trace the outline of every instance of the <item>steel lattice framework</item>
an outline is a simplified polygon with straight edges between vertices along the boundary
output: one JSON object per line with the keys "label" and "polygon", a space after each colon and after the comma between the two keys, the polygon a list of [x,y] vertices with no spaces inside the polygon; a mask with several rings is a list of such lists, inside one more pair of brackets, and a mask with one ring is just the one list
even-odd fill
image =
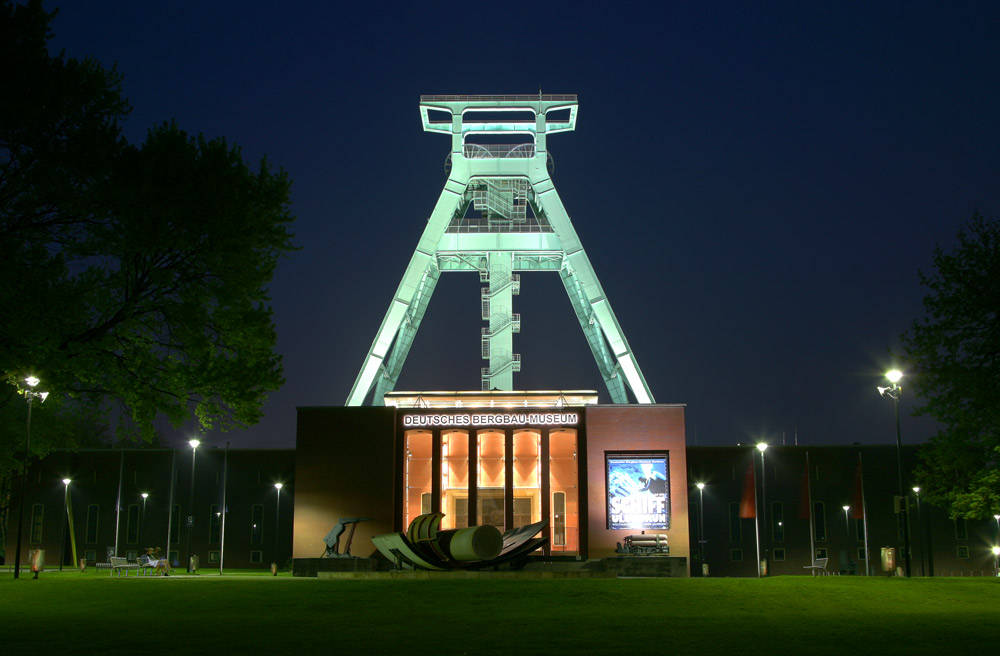
{"label": "steel lattice framework", "polygon": [[490,362],[482,371],[482,390],[513,390],[513,373],[520,370],[520,356],[512,351],[512,334],[520,331],[520,316],[512,311],[512,298],[520,289],[519,271],[558,271],[614,404],[629,402],[626,385],[638,403],[654,403],[654,399],[554,185],[548,167],[547,135],[574,130],[579,106],[576,95],[529,95],[421,96],[420,109],[424,130],[452,135],[448,179],[423,232],[347,400],[348,407],[362,405],[374,387],[372,403],[381,406],[385,392],[392,392],[442,271],[475,271],[485,285],[481,294],[482,316],[489,326],[482,329],[482,356]]}

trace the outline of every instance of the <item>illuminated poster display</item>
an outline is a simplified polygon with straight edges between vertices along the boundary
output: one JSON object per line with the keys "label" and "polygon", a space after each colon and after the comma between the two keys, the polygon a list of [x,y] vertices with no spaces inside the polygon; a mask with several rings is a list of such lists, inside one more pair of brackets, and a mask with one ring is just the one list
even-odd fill
{"label": "illuminated poster display", "polygon": [[609,529],[669,529],[670,515],[668,465],[668,453],[644,453],[640,454],[608,453],[606,457],[607,469],[607,516]]}

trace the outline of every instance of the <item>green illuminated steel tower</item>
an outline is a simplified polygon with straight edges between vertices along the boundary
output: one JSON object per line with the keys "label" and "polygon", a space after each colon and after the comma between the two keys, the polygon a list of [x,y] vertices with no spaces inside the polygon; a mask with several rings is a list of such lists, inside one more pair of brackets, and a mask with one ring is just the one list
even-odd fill
{"label": "green illuminated steel tower", "polygon": [[383,404],[383,395],[393,389],[442,271],[477,271],[484,286],[481,293],[482,316],[489,326],[482,329],[482,357],[490,362],[481,372],[482,390],[513,390],[513,373],[520,370],[520,356],[512,351],[512,334],[520,331],[520,316],[512,311],[512,297],[520,291],[519,271],[555,271],[560,276],[614,403],[628,403],[627,386],[638,403],[655,402],[620,326],[551,179],[548,167],[547,135],[574,130],[578,109],[577,95],[538,95],[421,96],[420,109],[424,130],[451,135],[450,168],[447,181],[417,245],[348,398],[347,406],[362,405],[374,387],[373,405]]}

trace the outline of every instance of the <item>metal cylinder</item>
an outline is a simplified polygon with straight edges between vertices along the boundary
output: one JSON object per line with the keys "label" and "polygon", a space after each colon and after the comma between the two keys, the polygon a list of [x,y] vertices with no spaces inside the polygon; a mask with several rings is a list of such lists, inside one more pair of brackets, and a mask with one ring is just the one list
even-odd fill
{"label": "metal cylinder", "polygon": [[465,528],[457,530],[451,535],[447,546],[450,557],[455,560],[465,562],[481,560],[489,560],[497,557],[502,550],[503,542],[501,534],[497,528],[491,525],[484,525]]}

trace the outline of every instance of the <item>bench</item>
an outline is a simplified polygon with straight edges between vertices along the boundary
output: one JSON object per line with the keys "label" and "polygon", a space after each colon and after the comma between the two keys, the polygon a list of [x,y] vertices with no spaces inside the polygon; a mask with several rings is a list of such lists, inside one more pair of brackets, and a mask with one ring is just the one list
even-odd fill
{"label": "bench", "polygon": [[804,569],[810,570],[813,576],[825,574],[829,558],[816,558],[812,565],[804,566]]}
{"label": "bench", "polygon": [[113,555],[110,559],[110,564],[111,576],[117,571],[120,578],[122,571],[125,571],[126,577],[128,576],[128,571],[134,569],[138,571],[140,567],[138,563],[132,562],[130,563],[127,558],[121,557],[115,557]]}

